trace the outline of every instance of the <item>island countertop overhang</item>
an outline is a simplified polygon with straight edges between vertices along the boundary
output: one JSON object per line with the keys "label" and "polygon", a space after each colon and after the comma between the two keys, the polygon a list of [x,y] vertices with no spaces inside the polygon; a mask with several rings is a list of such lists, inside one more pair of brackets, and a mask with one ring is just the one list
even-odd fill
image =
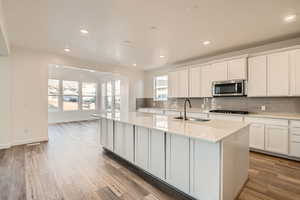
{"label": "island countertop overhang", "polygon": [[245,122],[232,121],[222,120],[212,120],[204,122],[188,121],[178,120],[174,119],[174,116],[168,116],[164,115],[143,113],[133,112],[122,113],[118,112],[108,112],[95,114],[91,115],[95,118],[103,118],[121,122],[143,127],[162,131],[183,136],[188,137],[193,139],[197,139],[209,142],[217,143],[221,141],[242,129],[248,127],[249,123]]}

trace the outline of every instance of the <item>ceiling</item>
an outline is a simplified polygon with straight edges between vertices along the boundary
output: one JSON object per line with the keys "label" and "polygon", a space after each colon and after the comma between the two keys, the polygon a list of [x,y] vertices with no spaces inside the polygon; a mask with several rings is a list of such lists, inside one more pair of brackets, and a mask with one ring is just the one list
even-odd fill
{"label": "ceiling", "polygon": [[[101,63],[114,64],[134,67],[133,64],[137,64],[136,68],[149,69],[179,62],[185,60],[236,48],[249,46],[265,42],[292,38],[300,35],[300,0],[149,0],[39,0],[3,0],[9,38],[12,44],[15,45],[61,53]],[[285,23],[283,18],[290,14],[298,14],[298,19],[292,23]],[[89,34],[84,36],[80,33],[79,29],[87,29]],[[208,39],[212,44],[205,46],[201,43]],[[66,47],[70,48],[72,52],[63,52]]]}

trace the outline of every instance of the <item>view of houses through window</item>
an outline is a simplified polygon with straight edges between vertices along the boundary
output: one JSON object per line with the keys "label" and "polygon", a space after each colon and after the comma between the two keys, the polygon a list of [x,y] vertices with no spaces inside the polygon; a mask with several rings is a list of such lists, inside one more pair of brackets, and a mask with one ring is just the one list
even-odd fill
{"label": "view of houses through window", "polygon": [[48,79],[48,112],[63,111],[68,111],[89,110],[96,110],[97,83],[93,83],[73,81],[62,80]]}
{"label": "view of houses through window", "polygon": [[101,86],[102,90],[101,88],[102,103],[103,101],[102,106],[103,110],[110,111],[114,111],[112,110],[119,111],[121,107],[121,91],[120,89],[121,85],[121,81],[119,80],[110,80],[103,83],[102,84]]}
{"label": "view of houses through window", "polygon": [[168,99],[168,76],[166,75],[162,75],[164,76],[158,76],[154,77],[154,100],[159,101],[163,101]]}

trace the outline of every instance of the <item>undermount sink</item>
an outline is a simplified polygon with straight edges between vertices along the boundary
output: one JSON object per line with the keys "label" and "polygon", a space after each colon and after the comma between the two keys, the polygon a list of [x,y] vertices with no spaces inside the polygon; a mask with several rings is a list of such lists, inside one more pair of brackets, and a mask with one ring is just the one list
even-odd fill
{"label": "undermount sink", "polygon": [[[188,118],[185,120],[190,121],[197,121],[202,122],[211,121],[209,119],[205,119],[195,118]],[[180,116],[181,117],[174,117],[174,119],[180,120],[184,120],[184,118]]]}

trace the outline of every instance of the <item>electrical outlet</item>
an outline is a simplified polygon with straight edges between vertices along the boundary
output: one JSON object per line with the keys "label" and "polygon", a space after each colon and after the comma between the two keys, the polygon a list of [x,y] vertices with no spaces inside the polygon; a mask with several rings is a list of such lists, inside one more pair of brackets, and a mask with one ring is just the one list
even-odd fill
{"label": "electrical outlet", "polygon": [[262,111],[265,111],[266,110],[266,106],[264,105],[262,105],[261,108]]}
{"label": "electrical outlet", "polygon": [[201,104],[201,108],[204,109],[205,108],[205,104]]}

